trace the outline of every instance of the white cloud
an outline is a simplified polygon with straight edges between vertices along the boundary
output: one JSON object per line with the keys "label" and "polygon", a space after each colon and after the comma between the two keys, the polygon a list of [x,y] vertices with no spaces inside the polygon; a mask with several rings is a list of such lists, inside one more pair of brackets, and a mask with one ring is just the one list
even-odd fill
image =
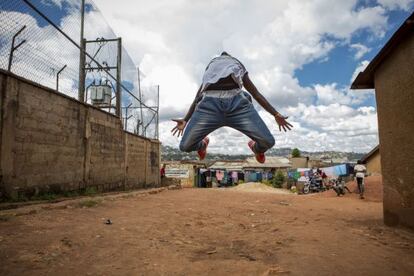
{"label": "white cloud", "polygon": [[158,1],[154,3],[143,1],[117,1],[117,10],[113,10],[113,1],[101,1],[99,6],[113,27],[124,40],[126,46],[137,60],[141,61],[141,67],[153,82],[161,84],[161,118],[164,119],[179,112],[184,115],[194,97],[206,65],[211,58],[222,50],[227,50],[244,62],[260,91],[278,108],[296,105],[300,103],[310,104],[314,101],[317,94],[312,87],[301,87],[293,72],[309,62],[320,59],[326,59],[337,42],[326,37],[344,40],[349,40],[353,33],[362,29],[367,29],[374,35],[382,36],[385,29],[386,17],[381,7],[368,7],[355,10],[356,1],[343,1],[334,3],[329,1],[267,1],[263,2],[247,1],[242,5],[237,1],[215,1],[213,6],[208,2],[183,1]]}
{"label": "white cloud", "polygon": [[352,106],[359,105],[363,103],[367,98],[373,95],[374,91],[372,90],[350,90],[350,85],[343,87],[338,87],[336,83],[331,83],[333,84],[328,84],[324,85],[318,84],[314,86],[314,88],[317,94],[317,98],[316,103],[319,105],[329,105],[335,103]]}
{"label": "white cloud", "polygon": [[359,43],[355,43],[350,45],[351,50],[355,51],[355,55],[354,56],[355,60],[359,60],[360,59],[367,53],[371,51],[371,49],[367,47],[366,46]]}
{"label": "white cloud", "polygon": [[351,98],[341,91],[337,89],[336,85],[338,84],[334,83],[332,84],[322,85],[318,84],[314,86],[315,91],[316,89],[317,95],[317,100],[318,104],[324,105],[328,105],[333,103],[350,104],[351,102]]}
{"label": "white cloud", "polygon": [[[239,58],[245,65],[258,88],[278,109],[290,115],[295,131],[280,134],[271,116],[260,110],[263,117],[276,136],[276,146],[295,146],[309,150],[332,149],[365,151],[377,143],[375,111],[367,107],[359,107],[368,97],[372,97],[372,91],[351,91],[334,83],[316,84],[312,87],[301,86],[293,73],[312,61],[328,60],[330,51],[339,45],[348,45],[354,50],[356,59],[362,58],[370,49],[362,44],[349,42],[355,33],[365,30],[374,37],[381,38],[387,29],[387,9],[406,8],[413,1],[378,1],[381,5],[356,7],[358,0],[340,1],[317,0],[267,1],[238,1],[234,0],[212,1],[168,0],[148,1],[142,0],[136,1],[118,0],[114,9],[114,1],[103,0],[96,3],[116,33],[123,38],[123,44],[147,76],[143,85],[160,84],[161,119],[184,115],[194,97],[206,65],[213,56],[224,49]],[[211,135],[211,150],[225,152],[247,152],[247,138],[232,130],[222,129]],[[89,38],[96,38],[96,34],[111,36],[103,21],[92,13],[87,16],[86,33]],[[163,143],[176,146],[179,140],[169,134],[174,123],[163,120],[160,125],[160,136]],[[65,29],[76,16],[71,14],[61,23]],[[355,72],[362,70],[369,63],[364,60]],[[49,0],[61,6],[64,0]],[[61,51],[58,40],[55,49]],[[70,52],[67,57],[78,55]],[[68,27],[67,32],[75,30]]]}

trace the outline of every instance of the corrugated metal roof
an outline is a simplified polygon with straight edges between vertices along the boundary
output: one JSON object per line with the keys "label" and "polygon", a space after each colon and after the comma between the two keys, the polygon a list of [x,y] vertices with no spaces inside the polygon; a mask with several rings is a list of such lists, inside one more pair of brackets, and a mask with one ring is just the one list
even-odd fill
{"label": "corrugated metal roof", "polygon": [[265,163],[259,163],[254,157],[246,159],[246,160],[243,165],[243,168],[290,168],[291,166],[289,159],[282,157],[275,157],[271,156],[273,157],[266,157],[266,159]]}
{"label": "corrugated metal roof", "polygon": [[246,168],[290,168],[291,166],[289,159],[282,157],[266,157],[266,161],[263,164],[256,161],[255,157],[251,157],[243,161],[217,161],[208,168],[213,169],[221,169],[229,171],[240,171]]}
{"label": "corrugated metal roof", "polygon": [[213,165],[208,168],[213,169],[222,169],[230,171],[241,171],[243,168],[244,161],[230,162],[220,161],[216,161]]}

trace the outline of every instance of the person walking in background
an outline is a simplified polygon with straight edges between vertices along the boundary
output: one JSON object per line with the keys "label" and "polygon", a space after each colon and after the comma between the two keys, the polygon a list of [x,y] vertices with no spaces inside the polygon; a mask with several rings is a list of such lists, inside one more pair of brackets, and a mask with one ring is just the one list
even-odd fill
{"label": "person walking in background", "polygon": [[361,200],[362,199],[364,199],[364,179],[366,171],[366,167],[363,165],[362,164],[361,160],[357,160],[357,165],[355,165],[354,170],[356,178],[358,188]]}
{"label": "person walking in background", "polygon": [[165,172],[166,164],[163,164],[162,168],[160,169],[160,173],[161,179],[165,178]]}
{"label": "person walking in background", "polygon": [[328,178],[325,172],[322,170],[321,176],[322,178],[322,182],[323,188],[327,188],[328,186]]}
{"label": "person walking in background", "polygon": [[[211,60],[204,73],[202,83],[192,104],[184,119],[173,119],[177,124],[172,130],[173,135],[178,134],[178,136],[183,135],[180,145],[180,150],[186,152],[197,151],[200,160],[204,160],[209,142],[208,134],[221,127],[227,126],[235,129],[248,136],[251,140],[248,145],[255,155],[257,161],[261,163],[265,163],[265,157],[264,153],[275,144],[275,139],[253,106],[251,96],[268,112],[273,116],[280,130],[290,130],[292,125],[286,121],[287,117],[281,115],[265,98],[257,89],[249,77],[247,70],[241,62],[224,51],[221,55]],[[248,92],[242,90],[243,85]]]}

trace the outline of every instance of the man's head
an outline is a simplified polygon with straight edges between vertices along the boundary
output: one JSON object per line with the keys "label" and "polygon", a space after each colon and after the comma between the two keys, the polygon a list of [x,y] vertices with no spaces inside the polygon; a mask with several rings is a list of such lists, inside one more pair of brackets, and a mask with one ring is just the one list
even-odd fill
{"label": "man's head", "polygon": [[359,160],[358,159],[357,164],[362,164],[362,162],[363,161]]}

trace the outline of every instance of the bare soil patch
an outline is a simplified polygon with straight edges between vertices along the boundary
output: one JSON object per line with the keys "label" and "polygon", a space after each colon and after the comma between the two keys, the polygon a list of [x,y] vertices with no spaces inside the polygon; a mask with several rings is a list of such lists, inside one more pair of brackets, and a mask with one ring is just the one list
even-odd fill
{"label": "bare soil patch", "polygon": [[[185,189],[164,191],[156,194],[104,198],[95,204],[80,204],[61,205],[62,208],[44,208],[18,216],[1,211],[0,230],[0,275],[280,275],[414,275],[414,233],[404,229],[384,227],[382,223],[382,203],[363,201],[353,197],[323,197],[286,195],[270,193],[223,192],[217,189]],[[109,218],[112,224],[105,224]]]}
{"label": "bare soil patch", "polygon": [[221,190],[232,191],[253,192],[269,193],[286,194],[284,195],[290,194],[294,194],[285,189],[280,189],[271,187],[259,182],[248,182],[246,183],[240,184],[236,186],[227,189],[223,189]]}

